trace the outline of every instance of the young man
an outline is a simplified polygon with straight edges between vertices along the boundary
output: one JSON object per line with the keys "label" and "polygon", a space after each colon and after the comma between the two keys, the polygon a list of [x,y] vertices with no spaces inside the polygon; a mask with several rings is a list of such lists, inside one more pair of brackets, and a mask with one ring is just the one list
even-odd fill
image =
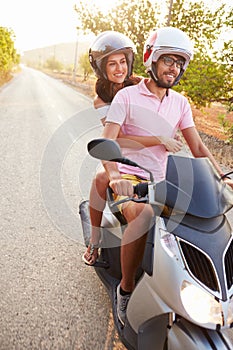
{"label": "young man", "polygon": [[[132,148],[122,148],[123,154],[153,172],[156,181],[161,181],[165,176],[168,152],[166,142],[174,142],[177,129],[181,131],[194,157],[208,157],[221,175],[221,170],[211,153],[203,143],[195,127],[190,106],[186,98],[182,95],[169,88],[177,84],[185,71],[192,56],[192,45],[186,34],[177,28],[167,27],[153,32],[145,43],[143,60],[150,78],[144,79],[137,85],[120,90],[114,98],[107,114],[103,135],[104,138],[116,139],[121,131],[129,140],[131,135],[138,135],[138,140],[143,146],[136,151]],[[122,211],[128,223],[122,239],[121,254],[122,279],[117,289],[117,309],[119,320],[124,324],[126,316],[126,309],[129,298],[134,288],[136,271],[142,259],[148,230],[153,213],[150,204],[128,202],[123,204]],[[103,163],[109,178],[109,184],[115,194],[133,196],[133,187],[132,182],[124,177],[130,174],[146,179],[148,175],[140,169],[124,165],[110,163]],[[228,182],[233,187],[233,182]]]}

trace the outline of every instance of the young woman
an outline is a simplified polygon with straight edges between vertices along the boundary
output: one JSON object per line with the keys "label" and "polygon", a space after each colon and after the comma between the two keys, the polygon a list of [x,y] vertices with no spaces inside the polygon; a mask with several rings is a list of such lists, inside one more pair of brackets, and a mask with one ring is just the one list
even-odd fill
{"label": "young woman", "polygon": [[[89,51],[89,55],[90,63],[98,79],[97,78],[95,89],[97,95],[94,101],[94,105],[97,114],[103,124],[108,110],[113,98],[118,91],[124,87],[137,84],[141,79],[132,75],[134,56],[134,44],[129,38],[122,34],[114,31],[106,31],[97,36]],[[109,179],[104,170],[98,172],[93,180],[90,192],[89,203],[90,217],[92,228],[90,243],[85,252],[82,258],[86,264],[93,265],[98,257],[98,248],[100,236],[100,228],[102,217],[102,213],[105,207],[106,195],[106,189],[109,183]]]}

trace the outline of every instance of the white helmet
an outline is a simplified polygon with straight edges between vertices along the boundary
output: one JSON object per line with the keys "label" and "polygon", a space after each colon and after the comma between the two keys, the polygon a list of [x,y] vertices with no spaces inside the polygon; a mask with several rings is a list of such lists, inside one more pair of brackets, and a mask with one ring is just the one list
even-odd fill
{"label": "white helmet", "polygon": [[193,46],[189,38],[186,33],[177,28],[171,27],[164,27],[152,32],[149,36],[145,43],[144,47],[143,58],[143,62],[145,66],[147,71],[156,82],[157,79],[153,62],[157,62],[161,55],[170,54],[182,56],[185,60],[184,66],[181,68],[179,76],[176,79],[173,85],[177,85],[181,77],[185,71],[193,54]]}

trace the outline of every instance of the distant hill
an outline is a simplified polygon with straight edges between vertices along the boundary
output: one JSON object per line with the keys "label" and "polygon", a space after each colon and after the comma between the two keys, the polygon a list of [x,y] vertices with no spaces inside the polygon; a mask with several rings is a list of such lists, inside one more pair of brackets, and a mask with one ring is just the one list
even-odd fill
{"label": "distant hill", "polygon": [[90,42],[86,41],[82,41],[77,43],[73,42],[69,43],[63,43],[36,49],[25,51],[21,58],[21,63],[36,66],[43,66],[47,59],[53,57],[57,60],[61,62],[64,66],[68,66],[74,63],[76,47],[77,44],[77,61],[82,54],[88,51]]}

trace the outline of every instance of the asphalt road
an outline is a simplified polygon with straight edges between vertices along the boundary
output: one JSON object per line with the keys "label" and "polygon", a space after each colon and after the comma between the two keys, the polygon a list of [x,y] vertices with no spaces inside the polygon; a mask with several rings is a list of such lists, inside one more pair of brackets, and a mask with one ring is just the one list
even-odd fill
{"label": "asphalt road", "polygon": [[80,221],[77,211],[80,201],[87,198],[90,181],[98,163],[88,156],[86,150],[87,141],[99,135],[102,128],[93,113],[92,100],[60,82],[32,69],[24,68],[11,82],[0,89],[0,157],[1,161],[0,174],[1,197],[0,238],[0,350],[42,350],[121,350],[126,349],[119,340],[113,325],[110,302],[107,293],[93,270],[82,263],[81,256],[85,249],[82,238]]}
{"label": "asphalt road", "polygon": [[95,169],[96,165],[86,154],[86,143],[92,136],[99,135],[101,128],[98,121],[93,117],[91,100],[59,82],[39,72],[25,68],[8,84],[0,89],[0,157],[1,161],[0,174],[1,198],[0,239],[0,314],[0,350],[33,349],[89,350],[125,349],[117,337],[113,324],[108,295],[96,276],[92,268],[86,267],[80,259],[84,249],[79,218],[77,212],[79,202],[88,195],[89,182],[91,178],[90,169]]}

